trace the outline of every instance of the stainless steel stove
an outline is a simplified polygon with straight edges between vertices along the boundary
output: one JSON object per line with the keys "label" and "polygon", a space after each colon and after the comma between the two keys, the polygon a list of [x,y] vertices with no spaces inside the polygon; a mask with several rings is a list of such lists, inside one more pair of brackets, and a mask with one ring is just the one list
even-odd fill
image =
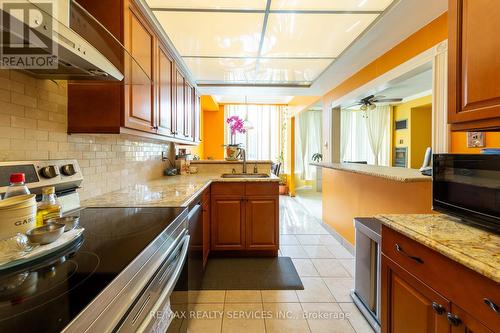
{"label": "stainless steel stove", "polygon": [[[187,299],[182,303],[187,304],[188,274],[188,257],[190,242],[187,208],[80,208],[76,190],[83,179],[77,161],[56,161],[0,163],[0,192],[5,192],[5,180],[12,172],[24,172],[31,192],[38,193],[43,186],[55,186],[57,195],[62,199],[66,215],[80,215],[80,226],[85,228],[83,235],[71,244],[51,255],[23,265],[0,271],[0,332],[109,332],[166,331],[172,318],[170,298],[175,288]],[[70,163],[73,171],[67,174],[62,171]],[[176,332],[186,331],[185,326],[175,328]]]}

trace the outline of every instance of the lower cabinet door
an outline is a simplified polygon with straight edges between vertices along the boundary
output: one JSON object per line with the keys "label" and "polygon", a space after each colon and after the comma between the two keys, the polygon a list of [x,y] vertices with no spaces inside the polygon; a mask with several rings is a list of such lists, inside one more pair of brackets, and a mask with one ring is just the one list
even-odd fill
{"label": "lower cabinet door", "polygon": [[383,254],[382,259],[382,329],[383,333],[450,333],[450,325],[447,319],[447,315],[450,310],[450,302],[423,283],[414,277]]}
{"label": "lower cabinet door", "polygon": [[277,221],[279,212],[278,201],[275,197],[254,197],[246,200],[246,245],[249,250],[278,250],[278,236],[279,234]]}
{"label": "lower cabinet door", "polygon": [[210,217],[211,219],[210,212],[210,203],[208,199],[207,201],[203,202],[203,214],[202,212],[203,220],[203,266],[205,267],[207,262],[210,250]]}
{"label": "lower cabinet door", "polygon": [[493,333],[493,331],[489,329],[465,311],[454,304],[452,304],[452,309],[451,313],[447,314],[451,325],[451,333]]}
{"label": "lower cabinet door", "polygon": [[211,222],[212,228],[211,238],[212,242],[212,250],[243,250],[245,247],[245,226],[244,203],[242,198],[238,197],[212,197],[211,214],[212,218]]}

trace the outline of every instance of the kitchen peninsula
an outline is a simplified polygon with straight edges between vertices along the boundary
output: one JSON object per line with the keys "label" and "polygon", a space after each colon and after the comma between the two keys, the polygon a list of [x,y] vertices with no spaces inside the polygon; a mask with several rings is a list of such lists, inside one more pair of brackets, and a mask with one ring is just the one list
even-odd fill
{"label": "kitchen peninsula", "polygon": [[407,214],[420,213],[431,213],[432,181],[431,177],[421,175],[419,171],[414,169],[347,163],[315,163],[311,164],[322,168],[323,206],[323,220],[341,236],[352,245],[354,245],[354,228],[353,221],[354,217],[372,216],[385,213]]}
{"label": "kitchen peninsula", "polygon": [[[190,234],[198,239],[203,251],[203,261],[206,266],[209,253],[264,256],[277,256],[279,247],[279,218],[278,177],[270,173],[270,162],[262,161],[246,161],[260,173],[238,174],[237,178],[224,178],[223,174],[231,175],[242,170],[242,162],[208,161],[195,161],[197,173],[192,174],[163,177],[150,181],[133,184],[120,190],[108,193],[82,202],[82,206],[91,207],[189,207],[190,211],[198,211],[198,217],[190,219]],[[267,173],[267,177],[254,177],[263,173]]]}

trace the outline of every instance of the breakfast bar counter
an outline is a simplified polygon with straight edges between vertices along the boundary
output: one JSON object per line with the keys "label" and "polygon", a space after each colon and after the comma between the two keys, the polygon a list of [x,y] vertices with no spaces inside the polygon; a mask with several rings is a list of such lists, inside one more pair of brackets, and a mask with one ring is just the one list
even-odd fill
{"label": "breakfast bar counter", "polygon": [[322,175],[323,221],[330,226],[347,241],[353,245],[355,241],[355,231],[353,223],[353,219],[357,217],[368,217],[385,213],[410,214],[431,213],[432,178],[421,175],[419,171],[415,169],[379,166],[349,163],[316,163],[315,165],[322,168]]}

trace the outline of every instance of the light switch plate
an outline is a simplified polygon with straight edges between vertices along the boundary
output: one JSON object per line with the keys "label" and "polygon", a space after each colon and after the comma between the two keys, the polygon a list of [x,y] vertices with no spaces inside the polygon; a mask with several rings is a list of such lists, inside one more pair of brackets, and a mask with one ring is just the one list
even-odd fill
{"label": "light switch plate", "polygon": [[485,134],[482,132],[467,132],[467,147],[470,148],[475,148],[484,147],[485,145],[484,140],[485,142]]}

